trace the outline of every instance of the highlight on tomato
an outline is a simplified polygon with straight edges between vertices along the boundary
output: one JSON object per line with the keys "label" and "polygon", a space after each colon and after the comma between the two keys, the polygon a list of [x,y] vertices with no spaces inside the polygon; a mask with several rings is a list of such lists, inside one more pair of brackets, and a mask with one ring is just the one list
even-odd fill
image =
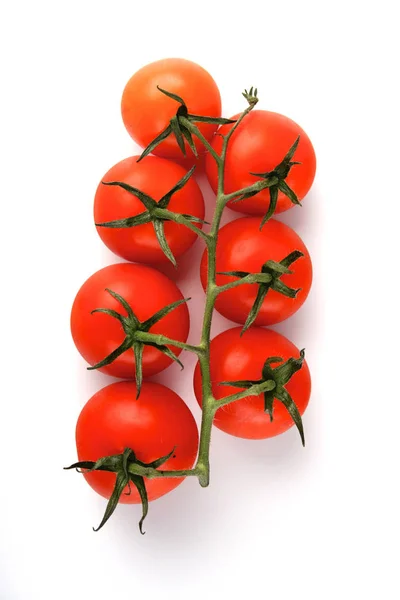
{"label": "highlight on tomato", "polygon": [[145,478],[140,473],[147,468],[158,469],[161,465],[163,470],[179,470],[190,469],[195,461],[198,448],[198,430],[191,412],[180,396],[163,384],[144,382],[139,399],[135,382],[123,381],[109,385],[92,396],[83,408],[78,419],[76,429],[76,443],[79,462],[68,467],[81,469],[87,482],[95,491],[109,500],[104,517],[98,528],[102,527],[116,508],[118,502],[132,504],[143,503],[143,515],[139,525],[142,532],[143,520],[147,513],[148,503],[170,492],[183,482],[183,478],[162,477],[153,479]]}
{"label": "highlight on tomato", "polygon": [[144,265],[125,263],[120,263],[105,267],[89,277],[79,290],[73,304],[71,314],[71,331],[74,342],[79,352],[90,365],[89,369],[97,369],[109,375],[122,378],[135,378],[139,389],[143,378],[158,373],[175,361],[182,365],[178,357],[182,349],[173,345],[186,342],[189,331],[189,314],[185,299],[176,284],[159,271]]}
{"label": "highlight on tomato", "polygon": [[204,146],[190,131],[181,117],[196,123],[203,136],[210,142],[219,124],[228,121],[220,118],[221,112],[221,99],[219,90],[212,76],[201,66],[191,61],[180,58],[167,58],[148,64],[136,72],[129,80],[124,89],[121,102],[121,111],[124,124],[131,137],[141,146],[156,155],[174,159],[182,159],[182,151],[191,156],[204,153]]}
{"label": "highlight on tomato", "polygon": [[[232,209],[242,213],[258,215],[280,213],[289,209],[303,199],[309,191],[314,180],[316,169],[316,156],[310,139],[304,130],[295,122],[286,116],[266,110],[253,110],[239,125],[232,135],[227,151],[225,166],[225,193],[228,194],[254,184],[259,180],[275,178],[276,184],[257,193],[233,199],[227,205]],[[216,192],[218,176],[216,164],[209,153],[206,158],[206,175],[215,193]],[[227,134],[233,124],[226,124],[221,127],[212,144],[215,150],[220,153],[222,146],[222,136]],[[269,211],[272,204],[274,209]],[[232,119],[237,119],[237,114]]]}
{"label": "highlight on tomato", "polygon": [[[251,281],[225,291],[218,296],[215,306],[222,315],[235,322],[244,324],[244,331],[253,324],[261,326],[270,325],[283,321],[292,315],[302,306],[310,291],[312,280],[312,266],[309,252],[301,239],[293,229],[281,222],[271,219],[260,229],[260,217],[242,217],[227,224],[219,230],[216,257],[216,284],[222,286],[241,279]],[[207,251],[205,250],[201,261],[200,272],[202,285],[206,290],[207,280]]]}
{"label": "highlight on tomato", "polygon": [[[241,327],[235,327],[220,334],[211,341],[210,350],[210,372],[214,397],[219,400],[267,381],[272,383],[264,393],[235,401],[220,407],[215,413],[214,425],[225,432],[237,437],[252,439],[265,439],[285,432],[295,424],[304,443],[304,434],[301,416],[307,407],[311,391],[310,373],[302,351],[286,338],[273,330],[253,327],[241,336]],[[194,392],[201,407],[202,400],[201,366],[197,364],[194,375]]]}
{"label": "highlight on tomato", "polygon": [[119,256],[131,261],[152,264],[164,263],[170,261],[176,265],[176,260],[192,246],[196,240],[196,232],[191,226],[202,227],[204,216],[204,201],[200,188],[192,176],[193,170],[188,172],[182,167],[168,160],[153,156],[148,156],[138,163],[138,155],[119,161],[103,177],[97,188],[94,203],[94,218],[99,236],[109,249]]}

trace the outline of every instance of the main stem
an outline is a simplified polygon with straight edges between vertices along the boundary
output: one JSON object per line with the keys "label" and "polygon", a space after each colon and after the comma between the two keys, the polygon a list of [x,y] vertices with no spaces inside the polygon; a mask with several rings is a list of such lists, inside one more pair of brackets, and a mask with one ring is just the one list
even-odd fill
{"label": "main stem", "polygon": [[210,231],[207,237],[208,269],[207,276],[206,299],[200,345],[201,351],[199,358],[202,381],[202,416],[198,459],[194,470],[198,477],[200,485],[204,487],[208,486],[210,474],[210,463],[209,459],[212,425],[215,413],[218,407],[216,400],[213,394],[210,370],[210,337],[212,320],[216,299],[220,291],[216,283],[216,255],[218,235],[222,215],[228,199],[224,194],[224,175],[226,152],[229,140],[231,136],[244,117],[251,111],[254,105],[250,106],[242,113],[235,124],[223,139],[221,155],[218,156],[204,137],[198,135],[199,130],[188,121],[186,125],[199,137],[216,162],[218,171],[218,184],[215,210]]}

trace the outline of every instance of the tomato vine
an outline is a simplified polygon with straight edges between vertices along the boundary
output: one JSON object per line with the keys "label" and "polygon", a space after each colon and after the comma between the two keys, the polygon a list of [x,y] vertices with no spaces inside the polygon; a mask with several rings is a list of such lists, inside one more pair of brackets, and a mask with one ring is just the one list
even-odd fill
{"label": "tomato vine", "polygon": [[[221,286],[216,283],[216,253],[221,219],[227,203],[249,198],[269,188],[270,205],[260,224],[260,229],[274,213],[279,190],[295,204],[300,204],[296,195],[285,181],[292,167],[298,163],[292,160],[299,142],[297,137],[279,164],[271,171],[253,174],[260,178],[253,184],[229,193],[224,193],[225,166],[228,146],[233,134],[258,102],[257,89],[243,92],[248,105],[236,120],[193,115],[188,112],[184,99],[159,87],[159,92],[168,96],[180,104],[176,114],[162,133],[145,148],[138,162],[171,135],[175,136],[178,145],[185,155],[185,141],[197,157],[193,136],[198,139],[216,163],[218,176],[215,210],[209,231],[205,232],[196,225],[205,222],[190,215],[174,213],[167,208],[171,197],[185,185],[193,173],[194,167],[166,194],[158,201],[121,181],[102,182],[106,185],[121,187],[138,198],[146,210],[137,216],[107,222],[97,223],[97,227],[126,228],[152,223],[160,246],[169,260],[177,265],[164,235],[164,222],[169,220],[184,225],[196,233],[206,245],[208,258],[206,296],[201,336],[198,345],[191,345],[149,332],[152,324],[187,300],[180,300],[171,304],[144,322],[140,322],[125,299],[111,290],[107,290],[127,312],[127,318],[115,310],[99,307],[92,312],[102,312],[122,323],[125,335],[124,342],[100,362],[88,368],[97,368],[107,365],[128,348],[133,348],[136,361],[137,393],[139,397],[142,381],[141,363],[144,344],[155,346],[174,360],[179,361],[168,346],[173,346],[196,354],[199,360],[202,382],[202,413],[199,448],[196,464],[190,469],[159,469],[174,451],[150,463],[144,463],[137,459],[132,448],[126,448],[122,454],[100,458],[96,461],[80,461],[68,467],[86,471],[101,470],[114,472],[117,476],[114,490],[109,500],[105,514],[98,528],[102,527],[114,511],[125,486],[136,485],[144,508],[139,530],[149,507],[144,479],[196,476],[202,488],[208,486],[210,479],[210,446],[212,427],[216,411],[223,406],[251,396],[264,395],[266,413],[273,419],[273,403],[275,399],[283,403],[297,427],[304,445],[304,433],[300,414],[285,386],[294,373],[303,366],[304,352],[285,361],[279,357],[270,357],[265,361],[261,379],[224,382],[220,384],[246,388],[217,400],[213,394],[210,370],[210,337],[213,314],[218,296],[228,290],[249,283],[259,284],[259,293],[242,331],[251,327],[269,288],[293,298],[298,290],[291,289],[280,281],[281,274],[290,273],[288,267],[304,254],[297,250],[277,262],[268,260],[259,273],[233,271],[224,273],[238,278]],[[219,154],[197,127],[196,122],[233,125],[222,137],[222,147]],[[272,368],[273,363],[283,363]]]}

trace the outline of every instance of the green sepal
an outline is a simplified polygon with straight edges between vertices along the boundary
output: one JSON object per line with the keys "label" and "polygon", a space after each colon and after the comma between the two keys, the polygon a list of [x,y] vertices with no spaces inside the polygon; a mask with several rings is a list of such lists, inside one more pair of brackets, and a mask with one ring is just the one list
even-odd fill
{"label": "green sepal", "polygon": [[144,468],[149,468],[156,469],[166,462],[174,454],[175,448],[169,453],[149,463],[145,463],[137,459],[134,452],[131,448],[126,448],[122,454],[103,457],[96,461],[79,461],[65,468],[66,470],[75,469],[82,473],[94,471],[98,470],[112,472],[116,473],[116,480],[114,488],[106,507],[104,515],[98,527],[92,530],[99,531],[114,513],[124,489],[128,486],[127,496],[131,493],[131,482],[136,488],[140,496],[142,505],[142,516],[139,522],[139,530],[143,535],[143,522],[148,513],[148,498],[145,484],[144,477],[135,473],[130,472],[130,465],[137,465]]}
{"label": "green sepal", "polygon": [[186,104],[183,98],[178,95],[157,86],[157,89],[162,93],[175,101],[179,104],[176,113],[167,126],[144,150],[138,160],[138,162],[151,152],[171,134],[173,134],[182,153],[186,157],[186,151],[184,138],[185,138],[191,150],[196,158],[199,156],[194,142],[192,134],[181,119],[186,119],[193,123],[200,122],[221,125],[234,123],[235,120],[218,117],[212,117],[201,115],[189,114]]}
{"label": "green sepal", "polygon": [[300,258],[304,256],[302,252],[295,250],[279,262],[271,260],[267,260],[263,265],[260,273],[252,273],[244,271],[231,271],[219,272],[216,274],[237,277],[243,279],[252,275],[252,281],[247,282],[251,285],[256,284],[259,286],[255,300],[242,329],[241,334],[242,336],[254,322],[258,315],[267,293],[271,289],[289,298],[295,298],[300,289],[294,289],[289,287],[279,280],[282,275],[289,275],[293,273],[288,267]]}
{"label": "green sepal", "polygon": [[294,289],[289,287],[282,282],[278,279],[276,279],[271,287],[271,289],[283,295],[292,299],[294,299],[297,295],[301,288]]}
{"label": "green sepal", "polygon": [[89,370],[93,370],[102,368],[109,365],[117,359],[121,355],[126,351],[132,347],[132,341],[127,336],[120,346],[119,346],[113,351],[103,359],[94,365],[86,368]]}
{"label": "green sepal", "polygon": [[130,474],[130,479],[137,489],[139,493],[141,499],[142,507],[142,516],[139,522],[139,530],[142,535],[145,533],[142,528],[144,520],[148,513],[148,498],[145,483],[143,477],[135,474]]}
{"label": "green sepal", "polygon": [[236,120],[229,119],[220,117],[211,117],[198,115],[188,114],[186,118],[190,121],[193,122],[201,122],[211,124],[220,124],[218,125],[232,124],[236,122]]}
{"label": "green sepal", "polygon": [[172,133],[172,128],[170,124],[145,148],[140,156],[137,160],[137,162],[139,162],[148,155]]}
{"label": "green sepal", "polygon": [[148,333],[149,329],[168,314],[184,303],[191,299],[189,298],[181,299],[170,304],[162,308],[153,315],[141,323],[134,313],[131,307],[124,298],[115,292],[107,288],[106,290],[113,298],[117,300],[126,311],[128,316],[124,316],[115,310],[106,308],[98,308],[93,310],[90,314],[102,313],[118,320],[122,325],[125,335],[125,339],[118,347],[102,360],[92,366],[88,367],[88,371],[104,367],[110,364],[124,352],[130,349],[133,350],[135,361],[135,376],[137,388],[137,398],[139,397],[141,389],[143,376],[142,373],[143,351],[145,345],[155,347],[171,359],[179,364],[183,370],[183,365],[174,353],[165,344],[158,344],[155,340],[156,334],[152,340],[149,333],[149,339],[144,341],[136,334],[144,332]]}
{"label": "green sepal", "polygon": [[274,390],[270,391],[264,392],[264,412],[268,413],[270,418],[270,422],[274,421],[273,420],[273,404],[275,396]]}
{"label": "green sepal", "polygon": [[122,219],[99,223],[95,223],[96,227],[113,228],[115,229],[120,228],[128,228],[137,226],[149,223],[152,220],[149,212],[145,211],[145,212],[138,214],[138,215]]}
{"label": "green sepal", "polygon": [[163,221],[157,219],[153,221],[153,226],[157,239],[162,250],[164,254],[170,261],[176,268],[177,266],[176,260],[170,248],[166,239],[164,229],[164,225]]}
{"label": "green sepal", "polygon": [[247,330],[254,322],[260,310],[266,296],[269,290],[270,284],[261,284],[258,289],[256,297],[248,316],[244,324],[240,334],[242,336]]}
{"label": "green sepal", "polygon": [[188,298],[181,299],[170,304],[164,307],[158,311],[148,319],[142,323],[142,331],[149,331],[150,328],[155,325],[155,323],[159,321],[179,306],[188,302],[192,298],[188,297]]}
{"label": "green sepal", "polygon": [[279,376],[282,385],[287,385],[286,384],[296,372],[300,370],[302,366],[305,359],[305,349],[301,349],[300,352],[299,358],[295,358],[291,357],[287,361],[275,368],[276,375]]}
{"label": "green sepal", "polygon": [[172,118],[170,122],[172,131],[175,137],[179,147],[184,156],[186,157],[186,152],[184,140],[182,131],[181,130],[178,118],[176,116]]}
{"label": "green sepal", "polygon": [[301,252],[302,251],[296,250],[292,252],[286,257],[280,261],[280,264],[286,267],[288,267],[300,258],[301,258],[305,255]]}
{"label": "green sepal", "polygon": [[284,180],[283,180],[278,183],[278,187],[281,192],[289,198],[292,203],[301,206],[301,204],[293,190],[290,188]]}
{"label": "green sepal", "polygon": [[157,203],[158,208],[167,208],[171,199],[174,194],[182,189],[190,179],[194,172],[196,167],[194,165],[175,185],[172,189],[165,194]]}
{"label": "green sepal", "polygon": [[300,435],[303,447],[305,446],[305,441],[304,430],[301,416],[296,405],[289,394],[285,388],[279,391],[275,391],[275,395],[276,399],[282,403],[288,411],[298,430]]}
{"label": "green sepal", "polygon": [[140,395],[143,379],[143,371],[142,367],[143,357],[143,351],[144,347],[143,343],[138,342],[134,340],[132,348],[133,347],[135,362],[135,376],[137,391],[136,398],[138,399]]}
{"label": "green sepal", "polygon": [[287,274],[292,274],[292,270],[291,272],[288,267],[280,263],[270,259],[264,263],[263,268],[266,271],[272,271],[280,275]]}
{"label": "green sepal", "polygon": [[[100,223],[96,223],[96,226],[101,227],[118,229],[119,228],[128,228],[143,225],[151,222],[153,226],[158,242],[164,254],[172,263],[176,267],[176,261],[165,236],[164,227],[164,221],[169,220],[174,222],[174,215],[180,214],[166,210],[173,195],[182,189],[194,173],[195,167],[194,165],[158,202],[140,190],[123,182],[102,182],[106,185],[111,185],[118,186],[139,199],[146,209],[143,213],[128,218]],[[201,219],[190,215],[182,215],[183,219],[180,223],[186,227],[185,218],[187,222],[207,223]]]}
{"label": "green sepal", "polygon": [[91,311],[91,315],[92,315],[96,313],[101,313],[106,314],[115,318],[121,322],[122,325],[124,322],[124,318],[121,314],[116,311],[112,309],[100,308],[98,308]]}
{"label": "green sepal", "polygon": [[168,454],[157,459],[149,463],[144,463],[138,459],[136,457],[135,463],[141,466],[149,468],[153,468],[155,469],[159,467],[167,461],[174,454],[176,447],[174,447]]}
{"label": "green sepal", "polygon": [[118,301],[125,310],[130,320],[137,326],[139,325],[139,321],[128,302],[119,294],[116,292],[106,287],[105,291],[107,291],[114,299]]}
{"label": "green sepal", "polygon": [[240,380],[236,381],[223,381],[218,383],[218,385],[225,386],[238,387],[247,389],[255,385],[255,381],[245,380]]}
{"label": "green sepal", "polygon": [[260,231],[267,221],[271,218],[275,211],[277,205],[278,195],[278,190],[277,186],[273,186],[269,188],[270,202],[269,207],[267,212],[264,216],[260,224]]}
{"label": "green sepal", "polygon": [[109,182],[104,182],[103,180],[102,184],[108,186],[116,186],[120,187],[129,193],[133,195],[139,199],[145,207],[146,209],[150,211],[158,205],[150,196],[138,189],[124,182],[117,181]]}
{"label": "green sepal", "polygon": [[114,489],[107,504],[107,506],[102,520],[97,528],[93,527],[93,531],[97,532],[102,528],[114,512],[118,504],[120,497],[129,481],[129,477],[126,477],[124,473],[121,473],[117,475]]}
{"label": "green sepal", "polygon": [[155,342],[150,342],[150,341],[146,343],[148,344],[146,345],[156,348],[161,352],[178,364],[181,368],[181,370],[185,369],[183,364],[179,359],[172,351],[169,347],[163,344],[159,344]]}
{"label": "green sepal", "polygon": [[303,446],[305,445],[304,432],[301,416],[296,405],[285,387],[296,372],[300,370],[303,364],[305,356],[305,352],[302,348],[298,359],[293,357],[275,367],[270,365],[283,362],[283,357],[273,356],[266,359],[262,368],[261,379],[257,380],[249,380],[227,381],[220,382],[219,385],[230,386],[248,389],[256,385],[269,381],[274,382],[275,386],[272,390],[268,390],[263,393],[264,397],[264,410],[269,415],[271,423],[273,419],[273,404],[275,399],[281,402],[288,411],[294,422],[299,432]]}
{"label": "green sepal", "polygon": [[201,224],[210,224],[209,222],[194,216],[187,214],[182,214],[181,216],[188,221]]}
{"label": "green sepal", "polygon": [[187,142],[195,157],[198,158],[198,153],[191,132],[184,127],[181,130],[183,135],[187,141]]}
{"label": "green sepal", "polygon": [[177,102],[183,106],[186,107],[186,105],[183,99],[178,95],[168,91],[164,89],[157,85],[157,89],[165,95],[169,97]]}
{"label": "green sepal", "polygon": [[[298,146],[300,140],[300,136],[298,136],[281,162],[271,171],[257,173],[255,172],[250,172],[251,175],[266,180],[269,184],[270,204],[267,212],[261,221],[260,230],[264,225],[272,216],[275,212],[278,198],[278,192],[280,191],[290,199],[291,203],[302,206],[294,191],[288,185],[285,181],[292,167],[301,163],[291,160]],[[260,190],[254,191],[254,190],[241,195],[232,202],[236,202],[256,195]]]}

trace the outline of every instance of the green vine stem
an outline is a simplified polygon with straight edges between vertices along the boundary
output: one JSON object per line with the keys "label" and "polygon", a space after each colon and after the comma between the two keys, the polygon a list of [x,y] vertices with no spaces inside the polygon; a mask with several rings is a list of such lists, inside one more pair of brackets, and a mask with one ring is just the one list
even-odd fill
{"label": "green vine stem", "polygon": [[[210,339],[212,319],[216,300],[221,290],[216,284],[216,253],[218,233],[223,212],[229,198],[224,193],[224,174],[226,155],[228,144],[232,135],[241,122],[255,105],[257,101],[253,101],[240,116],[223,140],[221,155],[216,154],[210,144],[201,135],[201,140],[216,162],[218,169],[218,186],[216,200],[216,207],[207,241],[208,263],[206,298],[200,346],[204,351],[199,357],[202,380],[202,417],[200,435],[199,453],[195,469],[198,475],[200,485],[204,487],[208,486],[210,475],[210,463],[209,459],[212,424],[218,405],[213,395],[210,371]],[[192,123],[188,122],[186,127],[199,138],[197,127]],[[250,394],[248,389],[242,398]]]}

